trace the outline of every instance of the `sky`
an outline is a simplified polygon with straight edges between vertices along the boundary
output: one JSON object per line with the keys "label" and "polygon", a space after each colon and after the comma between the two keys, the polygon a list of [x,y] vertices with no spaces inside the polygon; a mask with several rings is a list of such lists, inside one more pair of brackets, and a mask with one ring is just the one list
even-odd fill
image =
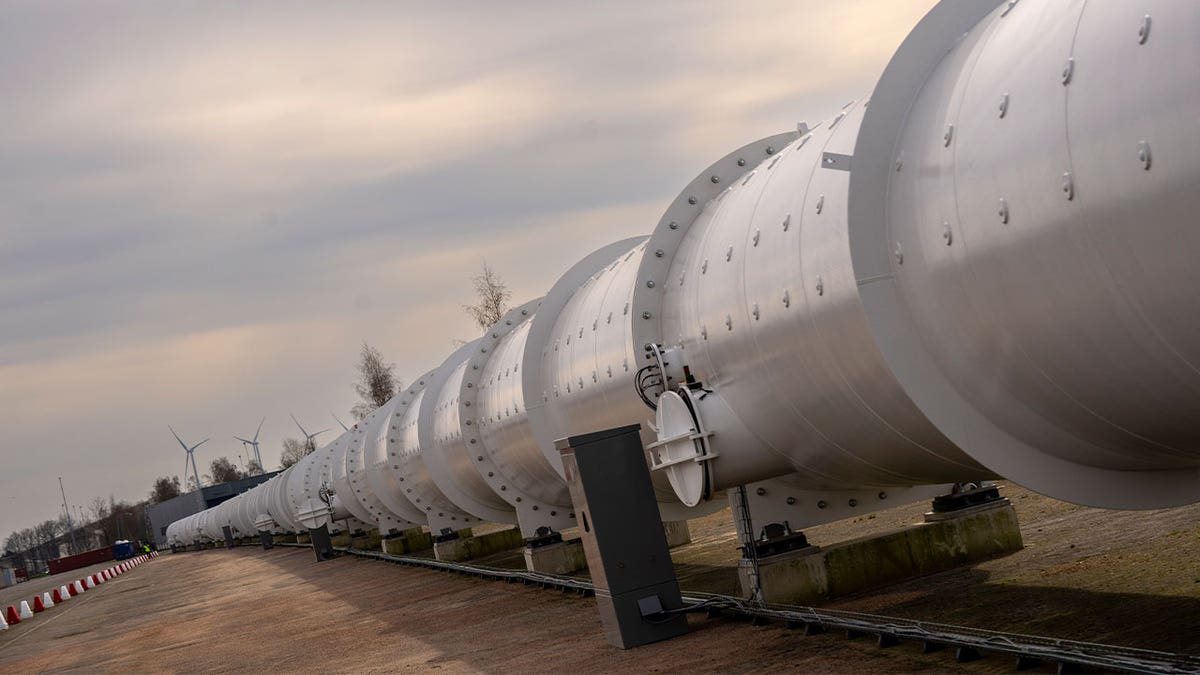
{"label": "sky", "polygon": [[267,469],[277,468],[282,438],[297,435],[290,412],[311,430],[337,426],[332,413],[349,422],[357,353],[363,340],[380,349],[405,382],[440,364],[454,344],[477,333],[461,305],[472,300],[472,278],[486,259],[521,302],[542,295],[573,262],[610,241],[649,233],[671,199],[705,166],[746,142],[829,117],[849,101],[869,94],[892,53],[934,0],[812,0],[717,2],[309,2],[10,0],[0,4],[0,536],[63,513],[57,478],[62,476],[69,504],[86,506],[94,497],[143,500],[157,477],[183,474],[184,454],[167,429],[169,423],[190,443],[212,438],[195,452],[202,473],[215,457],[244,453],[233,435],[250,436],[264,415],[261,450]]}

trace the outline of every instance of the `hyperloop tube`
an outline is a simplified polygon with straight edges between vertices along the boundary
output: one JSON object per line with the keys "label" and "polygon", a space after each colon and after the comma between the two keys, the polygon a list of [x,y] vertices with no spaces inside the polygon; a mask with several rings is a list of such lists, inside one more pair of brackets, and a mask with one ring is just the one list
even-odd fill
{"label": "hyperloop tube", "polygon": [[[468,441],[462,432],[464,421],[475,418],[474,385],[468,390],[466,374],[471,365],[471,354],[485,347],[477,340],[460,348],[432,374],[418,413],[417,427],[422,459],[434,482],[446,497],[465,512],[483,520],[498,523],[517,523],[516,511],[496,492],[491,489],[474,465],[483,461],[481,448],[468,449]],[[530,309],[537,303],[527,303]]]}
{"label": "hyperloop tube", "polygon": [[423,513],[412,502],[405,498],[403,485],[388,465],[393,460],[395,450],[389,451],[389,434],[394,427],[403,423],[403,419],[396,415],[400,396],[396,396],[372,414],[379,417],[381,424],[372,424],[364,446],[365,460],[367,464],[366,477],[371,490],[380,502],[396,520],[410,522],[416,526],[426,522]]}
{"label": "hyperloop tube", "polygon": [[345,459],[346,473],[352,495],[369,513],[373,518],[372,522],[384,535],[419,526],[402,515],[392,512],[376,493],[369,480],[368,446],[373,446],[390,421],[392,406],[386,405],[370,414],[345,433],[349,439]]}
{"label": "hyperloop tube", "polygon": [[[786,456],[802,483],[820,489],[940,483],[1002,475],[1061,499],[1115,508],[1150,508],[1191,502],[1200,497],[1198,434],[1196,285],[1196,230],[1187,208],[1198,176],[1195,118],[1165,137],[1186,131],[1187,142],[1173,146],[1156,188],[1123,121],[1137,118],[1144,98],[1112,107],[1097,90],[1090,96],[1070,49],[1078,25],[1075,50],[1092,45],[1092,86],[1111,96],[1105,77],[1126,52],[1139,49],[1136,31],[1145,18],[1124,4],[1122,24],[1094,2],[1096,36],[1086,36],[1081,3],[1024,2],[1000,7],[990,2],[941,3],[922,23],[894,58],[870,102],[853,103],[826,124],[768,148],[769,160],[740,172],[726,161],[710,169],[710,184],[727,186],[714,195],[701,176],[676,202],[647,245],[671,261],[643,266],[635,307],[645,307],[638,342],[674,344],[710,392],[695,404],[716,452],[705,479],[713,490],[778,475],[771,456]],[[1163,4],[1155,6],[1179,30],[1157,58],[1145,57],[1131,79],[1155,81],[1153,65],[1183,55],[1187,74],[1161,86],[1160,100],[1182,84],[1171,118],[1196,107],[1196,8]],[[1107,170],[1069,168],[1066,96],[1082,96],[1080,119],[1105,142],[1080,141],[1097,160],[1117,155],[1120,135],[1126,150],[1118,187]],[[668,467],[684,501],[699,499],[700,463]],[[1152,289],[1136,276],[1141,266],[1153,267],[1158,256],[1176,280]],[[1158,214],[1159,204],[1168,208],[1148,226],[1135,213]],[[1024,60],[1055,65],[1031,73]],[[1061,145],[1059,169],[1046,168]],[[726,159],[752,156],[750,146]],[[1028,122],[1005,129],[1021,114]],[[1085,209],[1090,194],[1101,207]]]}
{"label": "hyperloop tube", "polygon": [[1162,0],[1132,2],[1024,0],[1012,7],[991,2],[941,2],[909,36],[885,72],[863,121],[850,179],[849,233],[855,276],[877,343],[904,391],[941,432],[995,472],[1043,493],[1076,503],[1113,508],[1160,508],[1200,500],[1200,233],[1196,216],[1200,202],[1200,4]]}
{"label": "hyperloop tube", "polygon": [[344,442],[335,452],[333,460],[335,476],[340,476],[335,484],[339,486],[338,493],[344,499],[352,502],[353,508],[359,519],[384,533],[395,532],[413,526],[408,521],[390,512],[373,491],[366,476],[365,445],[368,434],[378,434],[378,427],[387,421],[377,410],[343,433]]}
{"label": "hyperloop tube", "polygon": [[[388,461],[384,470],[390,470],[401,487],[403,496],[422,516],[432,532],[437,534],[447,530],[456,531],[477,523],[479,519],[465,511],[449,499],[439,487],[431,474],[423,453],[422,438],[419,426],[422,408],[426,398],[436,396],[429,388],[439,370],[436,370],[418,379],[417,383],[401,394],[388,434]],[[447,360],[451,362],[462,355],[460,351]],[[443,363],[442,369],[452,369],[452,364]]]}
{"label": "hyperloop tube", "polygon": [[[791,468],[810,489],[843,489],[947,483],[991,477],[989,473],[948,440],[907,399],[876,348],[854,284],[845,224],[849,171],[826,166],[827,156],[852,156],[864,105],[854,102],[831,121],[770,148],[769,158],[743,174],[711,173],[728,186],[699,210],[687,227],[661,228],[649,245],[674,249],[674,259],[660,276],[647,278],[662,289],[662,341],[680,348],[682,360],[711,393],[693,400],[701,420],[714,434],[709,443],[718,456],[709,463],[711,491],[781,475]],[[670,470],[697,472],[699,464],[685,463]],[[699,484],[683,480],[694,490]]]}
{"label": "hyperloop tube", "polygon": [[351,442],[351,432],[343,432],[328,446],[330,454],[330,471],[335,494],[338,495],[344,507],[357,519],[361,522],[373,525],[377,523],[377,518],[359,498],[355,490],[351,485],[347,469],[347,457]]}

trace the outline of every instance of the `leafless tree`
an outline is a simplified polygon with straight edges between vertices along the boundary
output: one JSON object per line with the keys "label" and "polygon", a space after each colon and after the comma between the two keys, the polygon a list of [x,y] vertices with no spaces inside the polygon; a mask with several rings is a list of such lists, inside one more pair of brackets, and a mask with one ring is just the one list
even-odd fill
{"label": "leafless tree", "polygon": [[475,304],[466,304],[462,306],[465,312],[472,317],[481,330],[486,330],[499,321],[510,308],[508,302],[511,298],[511,292],[503,281],[488,264],[485,259],[482,266],[482,271],[473,278],[476,300]]}
{"label": "leafless tree", "polygon": [[293,438],[285,438],[282,443],[283,447],[283,451],[280,456],[281,468],[285,469],[295,464],[305,456],[313,451],[312,444]]}
{"label": "leafless tree", "polygon": [[257,459],[249,459],[247,465],[248,467],[246,472],[246,476],[262,475],[264,472]]}
{"label": "leafless tree", "polygon": [[100,522],[106,519],[110,513],[110,508],[109,501],[101,497],[95,497],[88,503],[88,509],[93,522]]}
{"label": "leafless tree", "polygon": [[392,398],[404,386],[394,375],[395,365],[385,361],[381,353],[364,341],[361,346],[359,362],[356,366],[359,374],[354,388],[361,400],[351,408],[351,415],[357,420],[361,420]]}
{"label": "leafless tree", "polygon": [[226,457],[222,456],[212,460],[210,467],[212,482],[217,484],[222,483],[240,480],[245,477],[241,470]]}

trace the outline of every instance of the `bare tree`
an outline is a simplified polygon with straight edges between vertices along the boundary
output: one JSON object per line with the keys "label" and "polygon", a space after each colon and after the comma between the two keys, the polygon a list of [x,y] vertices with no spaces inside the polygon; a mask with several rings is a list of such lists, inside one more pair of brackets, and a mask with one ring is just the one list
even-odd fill
{"label": "bare tree", "polygon": [[154,484],[149,496],[150,502],[155,504],[167,501],[180,495],[182,491],[180,480],[178,476],[164,477],[155,480]]}
{"label": "bare tree", "polygon": [[248,467],[246,473],[247,477],[249,476],[262,475],[264,472],[257,459],[249,459],[247,465]]}
{"label": "bare tree", "polygon": [[282,443],[283,447],[283,451],[280,456],[281,468],[285,469],[295,464],[305,456],[312,452],[315,448],[311,442],[306,442],[293,438],[285,438]]}
{"label": "bare tree", "polygon": [[245,477],[241,470],[226,457],[222,456],[211,461],[210,468],[213,483],[222,483],[240,480]]}
{"label": "bare tree", "polygon": [[110,513],[109,501],[101,497],[94,497],[89,503],[88,507],[93,522],[99,523],[107,518]]}
{"label": "bare tree", "polygon": [[486,330],[499,321],[510,308],[508,302],[511,298],[511,292],[503,281],[488,264],[485,259],[482,266],[482,271],[473,278],[476,300],[475,304],[466,304],[462,306],[465,312],[472,317],[481,330]]}
{"label": "bare tree", "polygon": [[359,374],[354,388],[361,400],[352,407],[350,413],[357,420],[361,420],[392,398],[404,386],[394,375],[395,364],[387,363],[381,353],[364,341],[361,347],[359,362],[356,366]]}

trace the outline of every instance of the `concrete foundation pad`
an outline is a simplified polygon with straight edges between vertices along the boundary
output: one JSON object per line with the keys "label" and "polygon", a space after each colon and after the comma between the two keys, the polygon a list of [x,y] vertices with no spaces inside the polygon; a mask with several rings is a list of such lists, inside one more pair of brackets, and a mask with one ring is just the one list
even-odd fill
{"label": "concrete foundation pad", "polygon": [[587,560],[581,540],[575,539],[543,546],[535,547],[526,546],[524,550],[524,557],[527,570],[534,572],[539,572],[553,574],[567,574],[587,568]]}
{"label": "concrete foundation pad", "polygon": [[685,519],[680,521],[665,521],[663,525],[668,547],[673,548],[687,544],[692,541],[688,524]]}
{"label": "concrete foundation pad", "polygon": [[358,550],[371,551],[381,550],[381,546],[382,536],[377,530],[373,530],[367,533],[352,536],[350,544],[351,547]]}
{"label": "concrete foundation pad", "polygon": [[415,528],[404,531],[397,535],[390,535],[382,539],[381,547],[384,552],[393,555],[403,555],[432,548],[433,544],[432,536],[419,528]]}
{"label": "concrete foundation pad", "polygon": [[463,561],[481,557],[520,546],[524,542],[518,528],[511,528],[477,536],[460,537],[456,539],[435,543],[433,547],[436,559],[446,561]]}
{"label": "concrete foundation pad", "polygon": [[[999,502],[966,510],[955,515],[878,535],[840,543],[824,548],[814,547],[759,559],[758,572],[764,600],[771,603],[808,604],[958,567],[1020,550],[1023,546],[1015,511],[1006,498]],[[739,564],[739,578],[743,592],[747,597],[751,592],[752,562],[743,559]]]}

